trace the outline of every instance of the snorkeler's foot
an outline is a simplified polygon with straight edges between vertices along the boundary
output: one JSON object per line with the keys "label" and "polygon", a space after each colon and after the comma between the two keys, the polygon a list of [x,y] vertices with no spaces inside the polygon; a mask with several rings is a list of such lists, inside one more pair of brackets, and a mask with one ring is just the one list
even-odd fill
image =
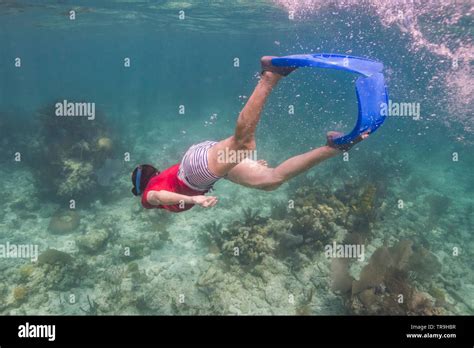
{"label": "snorkeler's foot", "polygon": [[327,133],[327,141],[326,145],[332,148],[342,151],[348,151],[355,145],[365,139],[369,136],[369,132],[364,133],[362,134],[354,140],[348,143],[344,144],[338,144],[334,143],[334,139],[343,136],[343,133],[332,131],[331,131]]}
{"label": "snorkeler's foot", "polygon": [[296,69],[298,67],[292,67],[274,66],[272,63],[272,58],[277,58],[274,56],[263,56],[261,59],[262,76],[264,72],[268,72],[275,73],[282,76],[286,76]]}

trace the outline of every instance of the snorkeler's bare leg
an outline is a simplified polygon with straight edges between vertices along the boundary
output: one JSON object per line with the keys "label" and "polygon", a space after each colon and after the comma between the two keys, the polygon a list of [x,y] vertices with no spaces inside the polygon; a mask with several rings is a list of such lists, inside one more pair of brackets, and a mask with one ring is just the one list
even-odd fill
{"label": "snorkeler's bare leg", "polygon": [[232,151],[237,151],[242,150],[251,151],[255,150],[256,143],[255,140],[255,131],[266,101],[272,90],[276,85],[282,76],[275,73],[267,71],[263,73],[261,78],[249,99],[239,115],[234,135],[221,141],[212,147],[208,152],[209,168],[211,172],[218,176],[224,176],[239,163],[237,162],[232,162],[219,160],[223,157],[220,154]]}
{"label": "snorkeler's bare leg", "polygon": [[[254,161],[247,160],[239,164],[229,172],[227,178],[233,182],[249,187],[271,191],[275,189],[285,182],[298,175],[306,171],[325,160],[338,155],[342,153],[342,151],[330,146],[326,145],[310,151],[290,158],[279,165],[275,168],[269,168]],[[368,138],[368,134],[363,134],[360,139]],[[334,133],[331,131],[328,136]]]}
{"label": "snorkeler's bare leg", "polygon": [[341,153],[341,151],[328,146],[324,146],[290,158],[274,168],[269,168],[260,164],[255,161],[247,160],[240,163],[229,172],[227,178],[233,182],[245,186],[265,190],[273,190],[277,188],[285,182],[325,160]]}

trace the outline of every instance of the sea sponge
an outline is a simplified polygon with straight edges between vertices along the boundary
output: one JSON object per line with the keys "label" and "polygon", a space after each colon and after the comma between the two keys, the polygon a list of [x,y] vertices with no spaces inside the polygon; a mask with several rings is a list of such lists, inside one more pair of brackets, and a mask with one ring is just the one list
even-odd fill
{"label": "sea sponge", "polygon": [[16,303],[17,302],[23,302],[26,298],[28,292],[26,287],[22,286],[18,286],[13,289],[13,297]]}
{"label": "sea sponge", "polygon": [[54,249],[48,249],[42,253],[38,258],[38,263],[41,264],[55,265],[59,265],[63,266],[71,263],[73,259],[70,255],[64,252]]}
{"label": "sea sponge", "polygon": [[107,152],[112,150],[113,146],[113,142],[110,138],[106,137],[100,137],[97,141],[97,147],[99,150]]}
{"label": "sea sponge", "polygon": [[415,249],[409,260],[408,266],[411,271],[415,272],[418,279],[424,280],[428,280],[441,272],[442,266],[436,255],[431,252],[422,246]]}
{"label": "sea sponge", "polygon": [[80,215],[74,210],[60,210],[55,213],[52,217],[49,224],[48,229],[51,232],[55,234],[66,234],[72,232],[78,228],[80,223]]}
{"label": "sea sponge", "polygon": [[389,249],[390,255],[392,259],[394,267],[400,270],[407,270],[409,266],[411,259],[413,255],[413,242],[409,240],[402,240],[390,248]]}
{"label": "sea sponge", "polygon": [[380,284],[383,283],[386,272],[389,267],[392,266],[393,261],[389,251],[387,247],[381,247],[376,250],[371,257],[368,264],[363,268],[360,274],[359,280],[355,280],[352,285],[352,294],[355,295],[362,291]]}
{"label": "sea sponge", "polygon": [[352,285],[354,280],[352,276],[350,275],[349,270],[349,261],[346,259],[336,258],[331,259],[331,289],[336,292],[341,292],[339,293],[345,294],[349,293],[352,289]]}

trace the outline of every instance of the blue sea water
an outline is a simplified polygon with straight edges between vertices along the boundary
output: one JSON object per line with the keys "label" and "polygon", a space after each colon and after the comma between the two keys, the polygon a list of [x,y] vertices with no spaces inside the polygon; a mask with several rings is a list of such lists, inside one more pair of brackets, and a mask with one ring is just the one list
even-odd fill
{"label": "blue sea water", "polygon": [[[0,1],[0,169],[2,194],[0,214],[0,313],[5,314],[347,314],[472,314],[474,309],[473,167],[473,44],[472,3],[460,1],[399,2],[317,1],[80,1],[23,1]],[[233,134],[237,117],[259,79],[259,57],[324,52],[361,56],[383,62],[391,101],[419,105],[419,115],[390,116],[379,130],[350,152],[349,158],[335,157],[273,192],[261,192],[220,180],[213,193],[220,202],[210,210],[197,207],[180,214],[144,210],[131,192],[130,173],[137,164],[150,163],[162,170],[179,161],[189,145],[206,140],[221,140]],[[269,97],[257,130],[257,154],[273,167],[290,157],[324,145],[327,130],[349,131],[356,120],[357,106],[353,75],[334,70],[300,69],[281,81]],[[353,219],[367,219],[364,230],[365,263],[352,262],[348,270],[353,280],[364,281],[363,268],[377,249],[394,247],[407,239],[411,244],[404,254],[417,269],[395,263],[382,266],[420,274],[405,282],[432,305],[420,309],[411,302],[397,309],[362,296],[352,288],[352,296],[333,286],[342,271],[322,251],[334,240],[342,244],[348,235],[361,233]],[[54,103],[65,101],[95,103],[96,119],[68,118],[59,120],[54,114]],[[39,260],[2,253],[9,246],[38,246]],[[292,200],[298,209],[310,205],[312,210],[295,216],[275,208]],[[400,295],[384,277],[385,297]],[[367,295],[379,285],[370,280],[362,291]],[[303,219],[313,219],[310,225],[296,228]],[[297,246],[283,241],[298,239]]]}

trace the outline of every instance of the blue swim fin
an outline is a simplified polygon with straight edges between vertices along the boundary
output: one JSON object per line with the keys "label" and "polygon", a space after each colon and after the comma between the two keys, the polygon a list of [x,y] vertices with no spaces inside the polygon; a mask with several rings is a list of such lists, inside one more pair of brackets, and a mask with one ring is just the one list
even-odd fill
{"label": "blue swim fin", "polygon": [[379,62],[363,58],[345,55],[335,54],[307,54],[303,55],[295,55],[273,58],[271,63],[276,66],[307,67],[325,68],[348,71],[362,75],[356,81],[356,90],[358,101],[358,117],[356,125],[351,132],[343,136],[333,139],[334,143],[338,145],[348,144],[352,142],[362,134],[366,132],[374,132],[385,120],[386,116],[381,113],[382,103],[388,104],[388,94],[383,75],[383,64]]}

